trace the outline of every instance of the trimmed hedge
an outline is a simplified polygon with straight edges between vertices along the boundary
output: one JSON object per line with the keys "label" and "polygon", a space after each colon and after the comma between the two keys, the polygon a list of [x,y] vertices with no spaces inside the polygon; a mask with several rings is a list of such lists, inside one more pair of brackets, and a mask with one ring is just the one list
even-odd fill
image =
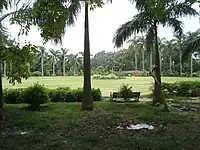
{"label": "trimmed hedge", "polygon": [[[168,83],[162,83],[162,87],[163,93],[167,96],[175,96],[192,97],[199,97],[200,95],[200,81],[180,81],[182,82]],[[153,91],[153,89],[151,86],[151,90]]]}
{"label": "trimmed hedge", "polygon": [[[61,87],[54,89],[50,89],[44,88],[43,90],[42,86],[38,85],[38,86],[35,85],[27,88],[9,89],[5,89],[4,92],[4,99],[5,103],[12,104],[28,103],[30,104],[35,101],[35,99],[42,96],[42,101],[47,102],[45,101],[58,102],[81,102],[83,98],[83,89],[81,88],[75,89],[71,89],[68,87]],[[92,89],[92,93],[93,99],[94,101],[98,101],[102,100],[102,95],[100,89]],[[31,98],[31,103],[30,101]],[[47,94],[47,98],[46,96]]]}

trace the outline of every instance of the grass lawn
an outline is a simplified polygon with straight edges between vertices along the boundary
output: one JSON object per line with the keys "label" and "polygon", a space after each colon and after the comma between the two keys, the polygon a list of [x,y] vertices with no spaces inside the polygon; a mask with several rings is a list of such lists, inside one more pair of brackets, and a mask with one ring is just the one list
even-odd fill
{"label": "grass lawn", "polygon": [[[200,150],[200,119],[199,115],[200,109],[193,112],[184,112],[173,108],[170,113],[162,112],[160,108],[151,106],[147,103],[122,104],[103,102],[95,103],[95,110],[92,112],[84,112],[80,110],[80,103],[52,103],[45,107],[39,112],[35,112],[26,110],[24,105],[6,105],[5,109],[6,117],[5,128],[0,133],[0,149],[3,150],[192,150]],[[155,129],[150,131],[133,131],[116,129],[116,127],[123,123],[123,124],[136,123],[148,123],[154,125]],[[28,134],[20,135],[21,131],[26,131]]]}
{"label": "grass lawn", "polygon": [[[152,78],[150,77],[128,77],[128,78],[120,80],[92,80],[92,86],[95,88],[100,88],[102,92],[103,96],[109,96],[111,91],[115,91],[119,89],[120,85],[123,83],[128,84],[132,86],[134,91],[139,91],[143,94],[141,95],[148,94],[149,94],[149,86],[151,86],[153,82]],[[39,82],[40,84],[44,84],[45,86],[49,88],[64,87],[68,86],[72,88],[76,88],[84,86],[83,85],[83,77],[32,77],[27,80],[23,80],[22,83],[23,84],[17,84],[14,86],[13,86],[10,84],[8,82],[5,77],[3,80],[3,84],[4,88],[17,88],[26,87],[31,85],[34,83]],[[199,80],[200,78],[196,78],[176,77],[163,77],[163,82],[169,82],[182,81]]]}

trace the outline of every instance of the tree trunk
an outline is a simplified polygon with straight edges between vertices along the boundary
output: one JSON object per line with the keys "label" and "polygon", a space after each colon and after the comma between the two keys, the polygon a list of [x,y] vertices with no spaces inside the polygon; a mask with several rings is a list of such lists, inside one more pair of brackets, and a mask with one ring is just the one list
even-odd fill
{"label": "tree trunk", "polygon": [[55,59],[53,55],[53,63],[52,68],[53,66],[52,71],[54,77],[55,75]]}
{"label": "tree trunk", "polygon": [[6,61],[4,61],[4,70],[3,68],[4,72],[4,77],[6,77],[6,68],[7,70],[6,66],[7,68]]}
{"label": "tree trunk", "polygon": [[159,55],[160,63],[160,72],[162,75],[162,55],[161,51],[159,51]]}
{"label": "tree trunk", "polygon": [[193,75],[193,61],[192,52],[191,54],[191,59],[190,63],[191,73],[191,78]]}
{"label": "tree trunk", "polygon": [[76,64],[74,64],[74,69],[73,73],[74,71],[74,77],[76,73]]}
{"label": "tree trunk", "polygon": [[2,124],[1,123],[4,119],[4,105],[3,92],[2,77],[2,60],[0,60],[0,127]]}
{"label": "tree trunk", "polygon": [[161,86],[161,77],[160,62],[159,50],[158,46],[157,27],[157,23],[154,24],[155,38],[155,64],[156,68],[155,71],[155,77],[157,78],[158,82],[155,82],[154,85],[154,93],[153,104],[160,103],[162,103],[164,101],[162,96],[161,95],[162,90],[161,89],[160,84]]}
{"label": "tree trunk", "polygon": [[152,68],[153,61],[152,58],[152,49],[150,52],[150,71]]}
{"label": "tree trunk", "polygon": [[135,70],[138,70],[137,62],[138,64],[137,57],[137,53],[135,49]]}
{"label": "tree trunk", "polygon": [[169,70],[170,68],[170,74],[174,73],[172,71],[172,58],[170,53],[169,60],[169,64],[170,62],[169,68],[170,66]]}
{"label": "tree trunk", "polygon": [[179,55],[180,59],[180,76],[182,76],[182,52],[180,48],[180,57]]}
{"label": "tree trunk", "polygon": [[41,72],[43,77],[44,75],[44,65],[43,67],[44,63],[44,57],[42,52],[41,61]]}
{"label": "tree trunk", "polygon": [[29,74],[30,72],[30,63],[27,64],[28,70]]}
{"label": "tree trunk", "polygon": [[145,63],[144,52],[144,48],[142,51],[142,65],[143,73],[145,70]]}
{"label": "tree trunk", "polygon": [[63,58],[63,76],[65,76],[65,58]]}
{"label": "tree trunk", "polygon": [[91,82],[91,69],[90,54],[90,50],[89,33],[89,18],[88,13],[89,9],[88,8],[88,4],[86,0],[85,3],[85,23],[84,30],[85,28],[84,41],[84,91],[82,103],[82,109],[85,110],[93,110],[93,101],[92,97]]}
{"label": "tree trunk", "polygon": [[11,74],[12,70],[12,61],[10,61],[10,65],[9,63],[10,67],[9,70]]}

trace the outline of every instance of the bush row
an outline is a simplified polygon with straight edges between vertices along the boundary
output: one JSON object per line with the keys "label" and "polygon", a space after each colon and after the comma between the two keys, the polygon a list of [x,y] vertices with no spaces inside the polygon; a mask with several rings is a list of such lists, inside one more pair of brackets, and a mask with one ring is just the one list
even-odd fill
{"label": "bush row", "polygon": [[[9,89],[5,89],[4,92],[4,99],[5,103],[12,104],[28,103],[28,104],[32,105],[36,105],[45,103],[49,101],[54,102],[81,102],[83,98],[83,89],[81,88],[75,89],[71,89],[68,87],[60,87],[56,89],[48,89],[43,86],[38,84],[34,84],[33,86],[27,88]],[[92,89],[92,94],[94,102],[95,101],[99,101],[103,98],[102,97],[100,89]]]}
{"label": "bush row", "polygon": [[113,80],[121,79],[125,79],[125,77],[123,76],[118,76],[112,73],[113,74],[105,75],[93,75],[93,77],[92,78],[97,80],[98,79],[106,80],[113,79],[111,80],[115,79]]}
{"label": "bush row", "polygon": [[[199,97],[200,95],[200,81],[180,81],[182,82],[168,83],[162,83],[162,88],[163,92],[167,97],[167,95],[171,96],[172,95],[176,96],[191,97]],[[152,86],[151,89],[152,90],[153,90]]]}

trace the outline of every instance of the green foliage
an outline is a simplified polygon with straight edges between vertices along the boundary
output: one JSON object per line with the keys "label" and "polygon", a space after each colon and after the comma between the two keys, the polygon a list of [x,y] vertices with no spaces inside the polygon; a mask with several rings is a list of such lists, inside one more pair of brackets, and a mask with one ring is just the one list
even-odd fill
{"label": "green foliage", "polygon": [[22,78],[27,79],[30,75],[30,74],[27,68],[27,63],[31,63],[35,55],[36,49],[36,47],[35,46],[30,44],[30,43],[27,44],[21,48],[18,42],[17,44],[13,41],[9,41],[9,42],[6,48],[6,46],[0,46],[1,53],[0,55],[2,59],[8,63],[12,63],[12,67],[10,71],[9,71],[7,75],[7,79],[9,80],[9,83],[15,84],[16,80],[19,84],[20,83]]}
{"label": "green foliage", "polygon": [[52,89],[49,96],[51,101],[54,102],[73,102],[74,100],[72,96],[71,97],[69,90],[71,89],[67,87],[68,88],[65,88],[61,87],[63,88]]}
{"label": "green foliage", "polygon": [[[38,109],[40,105],[48,102],[48,100],[52,102],[81,102],[83,98],[83,88],[71,89],[68,87],[61,87],[54,89],[48,89],[43,86],[38,84],[34,84],[33,86],[27,88],[13,89],[5,89],[4,91],[4,95],[5,103],[12,104],[14,104],[27,103],[31,105],[33,109]],[[102,95],[100,89],[92,89],[92,93],[93,99],[94,101],[98,101],[102,100]]]}
{"label": "green foliage", "polygon": [[[83,98],[83,89],[81,88],[75,89],[71,89],[67,87],[66,88],[62,88],[52,89],[50,93],[50,98],[52,102],[81,102]],[[94,102],[95,101],[100,101],[102,99],[102,95],[100,89],[92,89],[92,94]]]}
{"label": "green foliage", "polygon": [[[163,92],[165,95],[166,96],[175,96],[192,97],[199,97],[200,95],[200,82],[198,81],[180,81],[182,82],[168,83],[162,83],[162,88]],[[153,87],[152,85],[149,89],[152,91],[153,91]]]}
{"label": "green foliage", "polygon": [[131,98],[132,91],[132,87],[131,86],[130,88],[128,84],[124,85],[126,84],[122,84],[119,91],[120,95],[120,97],[124,98],[125,102],[126,101],[130,98]]}
{"label": "green foliage", "polygon": [[25,103],[25,101],[22,96],[23,95],[24,89],[19,88],[17,89],[5,89],[3,94],[5,102],[5,103],[10,104],[16,104]]}
{"label": "green foliage", "polygon": [[31,75],[32,76],[37,76],[35,77],[39,76],[42,76],[42,73],[39,71],[34,71],[36,72],[32,72]]}
{"label": "green foliage", "polygon": [[111,74],[105,75],[93,75],[93,79],[97,79],[108,80],[113,79],[111,80],[124,79],[126,78],[123,76],[118,76],[112,73]]}
{"label": "green foliage", "polygon": [[49,99],[48,89],[47,89],[43,86],[38,84],[37,82],[36,84],[33,84],[35,85],[29,87],[24,90],[23,97],[26,103],[30,104],[30,107],[35,110],[39,109],[41,104],[47,103]]}

